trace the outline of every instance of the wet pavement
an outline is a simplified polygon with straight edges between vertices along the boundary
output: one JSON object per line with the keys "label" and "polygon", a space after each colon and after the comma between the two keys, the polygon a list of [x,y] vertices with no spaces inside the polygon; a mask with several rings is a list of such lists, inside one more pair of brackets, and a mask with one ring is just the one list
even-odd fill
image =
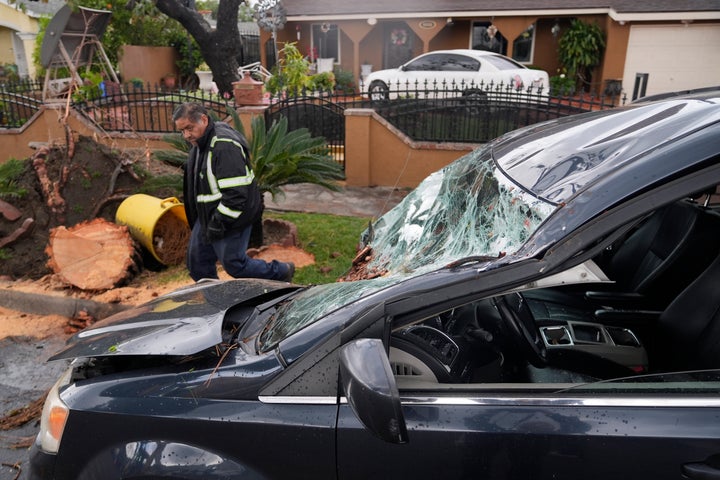
{"label": "wet pavement", "polygon": [[[4,415],[27,406],[31,402],[42,397],[67,367],[67,361],[46,362],[47,358],[64,346],[64,338],[51,338],[40,340],[23,337],[7,337],[0,340],[0,414]],[[29,422],[21,427],[6,431],[0,430],[0,480],[28,479],[28,453],[27,445],[34,440],[39,428],[39,420]]]}

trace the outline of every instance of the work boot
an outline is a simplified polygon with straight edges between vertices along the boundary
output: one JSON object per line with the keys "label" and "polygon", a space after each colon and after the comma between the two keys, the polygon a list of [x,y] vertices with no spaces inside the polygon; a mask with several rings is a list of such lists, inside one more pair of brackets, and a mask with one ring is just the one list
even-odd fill
{"label": "work boot", "polygon": [[295,270],[295,266],[293,262],[288,262],[283,264],[287,267],[287,272],[285,276],[280,279],[287,282],[291,282],[294,275]]}

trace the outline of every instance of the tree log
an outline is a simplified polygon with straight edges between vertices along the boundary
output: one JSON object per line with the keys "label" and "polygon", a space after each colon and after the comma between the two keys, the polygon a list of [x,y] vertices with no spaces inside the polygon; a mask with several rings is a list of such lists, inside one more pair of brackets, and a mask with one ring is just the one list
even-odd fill
{"label": "tree log", "polygon": [[138,249],[127,228],[99,218],[68,228],[62,226],[52,229],[46,252],[49,258],[48,265],[64,282],[84,290],[106,290],[123,284],[140,270]]}

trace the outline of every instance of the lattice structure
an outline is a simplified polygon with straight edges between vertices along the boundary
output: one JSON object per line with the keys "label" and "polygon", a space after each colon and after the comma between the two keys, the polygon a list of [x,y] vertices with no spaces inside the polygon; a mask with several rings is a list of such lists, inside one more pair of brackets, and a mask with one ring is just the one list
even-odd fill
{"label": "lattice structure", "polygon": [[100,41],[110,21],[111,12],[80,7],[75,12],[67,5],[59,10],[48,24],[41,49],[41,63],[46,70],[43,98],[45,102],[64,101],[79,87],[83,85],[83,79],[79,70],[84,67],[86,73],[95,65],[100,65],[106,80],[118,83],[118,79]]}

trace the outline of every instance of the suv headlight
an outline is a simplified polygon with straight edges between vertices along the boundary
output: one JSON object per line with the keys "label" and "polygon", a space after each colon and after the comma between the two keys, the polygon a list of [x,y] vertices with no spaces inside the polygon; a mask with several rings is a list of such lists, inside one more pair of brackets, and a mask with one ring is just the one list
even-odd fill
{"label": "suv headlight", "polygon": [[57,453],[67,418],[69,414],[69,409],[60,398],[59,392],[60,388],[70,383],[72,366],[62,375],[49,391],[44,405],[41,418],[40,429],[38,436],[42,450],[49,453]]}

